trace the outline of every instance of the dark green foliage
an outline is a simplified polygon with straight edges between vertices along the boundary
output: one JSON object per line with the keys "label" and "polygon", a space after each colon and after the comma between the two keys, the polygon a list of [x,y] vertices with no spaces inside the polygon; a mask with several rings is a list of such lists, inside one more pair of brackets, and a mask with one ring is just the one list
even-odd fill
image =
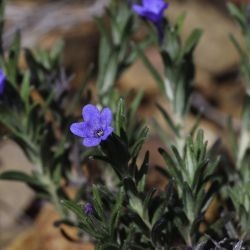
{"label": "dark green foliage", "polygon": [[229,172],[229,177],[232,181],[227,188],[227,196],[230,198],[236,213],[235,223],[231,225],[234,234],[241,239],[248,240],[250,239],[250,219],[249,215],[250,201],[250,191],[249,187],[250,173],[250,166],[249,162],[250,150],[250,94],[249,90],[250,76],[250,66],[249,62],[250,48],[250,32],[248,20],[249,20],[249,11],[247,8],[247,4],[243,4],[238,8],[232,4],[228,4],[229,11],[239,25],[245,38],[245,48],[242,48],[235,38],[231,35],[231,40],[239,53],[241,59],[241,63],[240,67],[246,88],[246,92],[243,109],[241,120],[242,124],[240,133],[239,135],[235,132],[231,123],[229,123],[229,131],[230,143],[235,169],[233,173]]}
{"label": "dark green foliage", "polygon": [[101,41],[99,53],[99,62],[98,66],[99,70],[98,75],[98,88],[100,97],[102,97],[109,94],[117,79],[126,68],[131,65],[136,57],[136,54],[132,47],[131,36],[135,33],[136,29],[135,24],[132,13],[128,4],[126,1],[112,1],[111,6],[105,10],[109,18],[110,24],[109,22],[110,27],[109,29],[101,18],[96,18],[96,22],[100,30],[102,36]]}
{"label": "dark green foliage", "polygon": [[[185,216],[184,220],[179,219],[175,222],[187,244],[191,244],[197,240],[199,236],[199,224],[204,221],[204,215],[218,189],[218,185],[213,180],[213,176],[217,163],[213,163],[209,162],[206,150],[208,144],[204,142],[203,132],[199,131],[194,141],[191,137],[187,138],[186,144],[183,152],[179,152],[173,145],[172,150],[172,154],[167,153],[164,149],[160,149],[160,152],[165,160],[167,167],[166,171],[168,176],[175,180],[179,198],[182,202],[182,209]],[[187,228],[184,231],[183,228]]]}
{"label": "dark green foliage", "polygon": [[[70,91],[69,85],[71,78],[61,64],[61,55],[64,43],[60,40],[50,52],[39,49],[34,52],[26,48],[25,55],[28,66],[27,70],[21,71],[17,65],[21,49],[21,35],[17,33],[7,51],[3,51],[2,39],[4,19],[4,1],[0,1],[0,66],[8,77],[4,94],[0,99],[0,123],[3,128],[1,139],[8,137],[18,144],[34,166],[32,173],[25,173],[17,171],[0,172],[0,180],[20,181],[32,188],[40,198],[50,200],[62,217],[55,225],[65,224],[79,228],[79,235],[84,232],[91,236],[97,250],[157,250],[184,249],[202,250],[211,249],[227,249],[240,250],[249,248],[250,232],[250,189],[249,182],[250,136],[249,62],[249,30],[245,4],[239,9],[230,3],[229,10],[239,24],[246,38],[246,50],[240,47],[235,38],[231,38],[241,56],[241,71],[246,81],[246,96],[241,120],[242,124],[240,132],[235,132],[231,121],[230,131],[232,163],[233,167],[231,171],[220,169],[221,162],[215,147],[209,148],[202,130],[198,130],[200,117],[188,133],[184,129],[185,116],[189,113],[189,101],[192,96],[195,67],[193,60],[193,54],[202,33],[198,28],[192,31],[186,41],[181,41],[180,36],[186,15],[180,15],[173,26],[164,18],[165,37],[161,42],[154,33],[150,33],[142,42],[136,43],[132,39],[139,27],[129,2],[112,0],[106,11],[108,22],[101,18],[95,18],[101,33],[97,79],[98,105],[110,107],[113,113],[113,124],[114,132],[96,148],[87,150],[74,140],[69,131],[69,125],[80,117],[74,117],[75,111],[91,101],[92,95],[87,89],[87,85],[94,72],[92,64],[77,94]],[[155,166],[166,180],[164,188],[147,186],[147,179],[154,166],[150,166],[150,151],[142,152],[142,148],[149,135],[149,129],[137,115],[138,109],[143,99],[143,89],[134,95],[133,91],[121,94],[115,84],[123,72],[133,63],[137,56],[141,58],[149,71],[157,82],[159,89],[170,102],[172,110],[168,113],[162,105],[156,104],[167,125],[171,130],[173,137],[169,138],[158,125],[158,129],[166,143],[167,148],[160,148],[159,152],[165,162],[165,166]],[[164,68],[164,77],[160,74],[145,55],[144,48],[157,41]],[[90,187],[79,167],[84,163],[89,163],[89,159],[95,160],[100,170],[97,183]],[[214,221],[207,221],[206,215],[214,198],[218,207],[218,215]],[[72,185],[77,190],[74,199],[68,198],[64,189]],[[86,213],[85,204],[91,205],[91,211]],[[62,230],[63,235],[70,239],[66,233]]]}

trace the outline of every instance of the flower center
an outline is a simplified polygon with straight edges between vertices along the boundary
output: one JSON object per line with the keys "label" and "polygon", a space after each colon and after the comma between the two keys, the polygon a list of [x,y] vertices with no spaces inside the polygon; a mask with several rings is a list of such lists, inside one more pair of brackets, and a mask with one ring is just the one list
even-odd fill
{"label": "flower center", "polygon": [[97,136],[98,138],[104,135],[104,133],[103,129],[99,129],[95,131],[96,138]]}

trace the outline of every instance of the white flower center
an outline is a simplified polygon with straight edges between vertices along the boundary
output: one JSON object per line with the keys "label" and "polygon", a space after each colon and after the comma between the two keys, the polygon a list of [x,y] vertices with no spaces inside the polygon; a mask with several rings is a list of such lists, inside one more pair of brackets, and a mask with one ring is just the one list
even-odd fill
{"label": "white flower center", "polygon": [[104,133],[103,129],[98,129],[95,133],[96,136],[99,137],[103,136],[104,134]]}

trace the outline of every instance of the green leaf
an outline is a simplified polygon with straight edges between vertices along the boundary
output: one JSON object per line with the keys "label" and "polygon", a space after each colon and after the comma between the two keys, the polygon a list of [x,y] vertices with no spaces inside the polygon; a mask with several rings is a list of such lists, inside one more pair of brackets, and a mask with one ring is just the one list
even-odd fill
{"label": "green leaf", "polygon": [[221,216],[216,222],[211,225],[210,226],[210,230],[212,230],[217,233],[219,234],[226,224],[235,219],[235,214],[233,213],[226,213],[226,214]]}
{"label": "green leaf", "polygon": [[155,68],[150,61],[146,56],[143,50],[138,45],[134,45],[134,47],[138,54],[141,59],[146,67],[153,77],[158,85],[159,85],[160,90],[164,92],[165,94],[165,87],[164,80],[162,78],[160,74]]}
{"label": "green leaf", "polygon": [[70,210],[71,211],[78,216],[80,220],[85,221],[86,219],[86,217],[83,210],[83,207],[79,205],[72,201],[66,200],[62,200],[61,202],[63,206]]}
{"label": "green leaf", "polygon": [[94,207],[96,210],[96,211],[100,217],[100,218],[104,219],[104,211],[103,202],[102,202],[99,190],[99,188],[95,185],[94,184],[92,189],[93,195],[93,203]]}
{"label": "green leaf", "polygon": [[130,153],[132,158],[137,157],[144,143],[148,137],[149,133],[149,128],[145,127],[141,132],[138,137],[139,137],[130,150]]}
{"label": "green leaf", "polygon": [[19,32],[17,32],[11,45],[10,48],[8,62],[6,63],[7,77],[11,84],[15,87],[17,86],[17,81],[16,83],[17,77],[17,72],[18,61],[21,45],[21,36]]}
{"label": "green leaf", "polygon": [[190,51],[191,53],[199,41],[201,37],[202,33],[202,30],[198,29],[194,29],[190,35],[189,36],[182,50],[182,54],[183,56],[190,53]]}
{"label": "green leaf", "polygon": [[156,188],[152,188],[147,194],[145,200],[143,202],[143,206],[144,208],[143,213],[144,211],[144,216],[143,216],[144,218],[148,216],[149,205],[152,201],[154,195],[157,191],[157,189]]}
{"label": "green leaf", "polygon": [[144,157],[143,163],[142,164],[138,172],[138,174],[136,178],[137,181],[139,181],[144,177],[142,176],[146,176],[148,172],[149,166],[149,151],[147,151]]}
{"label": "green leaf", "polygon": [[187,15],[186,16],[186,12],[183,12],[182,14],[178,16],[176,21],[175,26],[177,33],[180,35],[182,31],[184,23],[185,20]]}
{"label": "green leaf", "polygon": [[101,89],[103,84],[106,72],[109,59],[111,55],[111,50],[109,42],[104,38],[106,37],[102,37],[100,43],[99,53],[98,64],[98,77],[97,81],[98,89]]}
{"label": "green leaf", "polygon": [[[64,43],[63,40],[60,39],[60,41],[59,39],[53,47],[50,53],[50,57],[53,62],[56,63],[56,62],[60,57],[62,53],[64,47]],[[55,66],[54,64],[53,66]]]}
{"label": "green leaf", "polygon": [[52,178],[55,185],[58,186],[60,185],[60,183],[62,175],[62,168],[61,164],[57,164],[55,167],[54,171],[53,172]]}
{"label": "green leaf", "polygon": [[94,227],[91,225],[89,225],[91,224],[86,222],[84,223],[80,222],[78,225],[80,229],[81,229],[93,237],[97,239],[95,240],[101,240],[102,238],[102,237],[98,231],[96,227]]}
{"label": "green leaf", "polygon": [[152,240],[155,242],[157,242],[157,238],[159,238],[160,237],[163,230],[167,228],[168,222],[166,218],[161,218],[153,225],[151,234],[152,236]]}
{"label": "green leaf", "polygon": [[186,243],[189,242],[189,228],[190,230],[189,226],[187,226],[185,222],[182,221],[180,217],[176,216],[175,218],[174,216],[174,223],[178,230],[181,236],[182,236]]}
{"label": "green leaf", "polygon": [[199,127],[202,115],[202,112],[199,112],[198,117],[197,115],[196,120],[194,124],[190,130],[190,135],[193,137]]}
{"label": "green leaf", "polygon": [[127,175],[128,173],[128,163],[130,159],[130,154],[129,154],[127,142],[126,142],[119,137],[115,134],[114,133],[110,136],[109,136],[108,140],[104,141],[101,142],[101,148],[103,152],[107,157],[110,162],[112,163],[111,165],[114,170],[119,177],[120,178]]}
{"label": "green leaf", "polygon": [[26,106],[27,109],[28,107],[29,98],[30,92],[30,74],[28,70],[27,72],[25,72],[23,80],[21,87],[21,91],[20,94],[22,99]]}
{"label": "green leaf", "polygon": [[185,163],[180,154],[177,148],[173,145],[172,144],[171,148],[174,155],[177,161],[177,164],[181,167],[183,171],[186,171],[185,167]]}
{"label": "green leaf", "polygon": [[48,52],[40,48],[39,48],[35,51],[34,55],[35,53],[35,60],[47,70],[49,70],[54,66],[52,66],[50,61],[49,54]]}
{"label": "green leaf", "polygon": [[107,62],[105,71],[102,84],[101,85],[99,90],[101,95],[103,95],[109,92],[113,86],[117,77],[118,71],[116,70],[118,70],[117,66],[119,62],[118,63],[118,59],[116,55],[117,54],[113,54],[109,57],[109,61]]}
{"label": "green leaf", "polygon": [[117,199],[111,214],[110,221],[110,229],[111,235],[114,235],[117,229],[117,227],[119,220],[125,195],[124,191],[121,189],[118,194],[117,197]]}
{"label": "green leaf", "polygon": [[228,116],[227,123],[227,129],[229,144],[230,144],[229,146],[231,147],[232,155],[235,161],[236,161],[238,153],[238,136],[236,132],[235,130],[234,132],[234,129],[233,120],[231,116],[229,118]]}
{"label": "green leaf", "polygon": [[160,104],[156,104],[157,106],[157,107],[161,113],[165,120],[167,124],[178,138],[179,136],[179,130],[177,126],[176,127],[172,119],[166,110],[164,110],[164,109]]}
{"label": "green leaf", "polygon": [[191,190],[187,183],[184,183],[183,197],[183,201],[184,209],[188,219],[189,219],[189,222],[193,223],[195,219],[195,209],[194,198]]}
{"label": "green leaf", "polygon": [[135,196],[138,194],[137,188],[132,178],[130,177],[125,177],[123,180],[123,182],[126,192],[131,194]]}
{"label": "green leaf", "polygon": [[101,19],[103,18],[96,17],[94,18],[97,25],[102,35],[102,38],[105,39],[106,42],[110,44],[112,44],[111,39],[111,37],[108,29],[105,25],[103,20]]}
{"label": "green leaf", "polygon": [[120,136],[121,134],[121,130],[125,130],[126,119],[125,102],[123,98],[120,98],[117,106],[115,121],[115,130],[117,135]]}
{"label": "green leaf", "polygon": [[183,185],[183,178],[180,170],[176,167],[176,163],[172,158],[164,149],[160,148],[159,151],[160,155],[161,154],[167,165],[167,170],[169,174],[170,172],[171,177],[173,177],[177,182],[180,187]]}
{"label": "green leaf", "polygon": [[[243,125],[243,129],[247,131],[250,131],[250,96],[246,96],[244,102],[243,110],[242,119]],[[250,138],[249,139],[250,141]]]}
{"label": "green leaf", "polygon": [[242,13],[238,7],[232,3],[228,3],[227,6],[230,13],[236,20],[239,24],[241,27],[243,31],[247,29],[247,21],[245,17],[244,13]]}
{"label": "green leaf", "polygon": [[174,200],[175,182],[173,179],[170,179],[168,184],[167,187],[165,201],[166,199],[167,206],[173,205]]}
{"label": "green leaf", "polygon": [[[129,65],[133,63],[137,57],[138,56],[138,52],[137,51],[134,47],[135,46],[131,46],[131,51],[128,56],[127,54],[126,57],[126,64]],[[152,44],[152,38],[151,36],[147,36],[144,40],[140,42],[141,43],[136,45],[140,47],[142,51],[148,47]]]}
{"label": "green leaf", "polygon": [[236,39],[231,33],[229,36],[229,37],[234,46],[241,57],[242,59],[246,57],[246,54],[244,50]]}
{"label": "green leaf", "polygon": [[29,185],[39,185],[39,183],[37,179],[23,172],[12,170],[14,171],[7,171],[0,174],[0,180],[17,181],[23,182]]}
{"label": "green leaf", "polygon": [[144,95],[144,91],[142,90],[140,90],[137,94],[130,107],[129,112],[129,121],[132,121],[133,120],[137,110],[141,102]]}
{"label": "green leaf", "polygon": [[197,169],[197,164],[194,153],[193,152],[193,145],[191,137],[187,138],[187,143],[185,155],[185,164],[187,172],[187,177],[186,179],[189,185],[191,186],[193,182],[194,178],[195,172]]}
{"label": "green leaf", "polygon": [[119,245],[112,243],[101,243],[101,245],[99,245],[99,246],[94,249],[96,250],[120,250],[120,249]]}

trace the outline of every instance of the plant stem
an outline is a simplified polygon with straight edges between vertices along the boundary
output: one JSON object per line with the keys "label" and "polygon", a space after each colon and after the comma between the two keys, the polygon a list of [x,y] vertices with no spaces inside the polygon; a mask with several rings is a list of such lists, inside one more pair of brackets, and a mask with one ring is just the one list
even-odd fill
{"label": "plant stem", "polygon": [[61,205],[60,199],[57,193],[57,189],[55,185],[51,179],[51,178],[47,176],[48,191],[51,197],[51,200],[55,207],[58,213],[60,214],[61,218],[65,218],[65,214],[63,209]]}

